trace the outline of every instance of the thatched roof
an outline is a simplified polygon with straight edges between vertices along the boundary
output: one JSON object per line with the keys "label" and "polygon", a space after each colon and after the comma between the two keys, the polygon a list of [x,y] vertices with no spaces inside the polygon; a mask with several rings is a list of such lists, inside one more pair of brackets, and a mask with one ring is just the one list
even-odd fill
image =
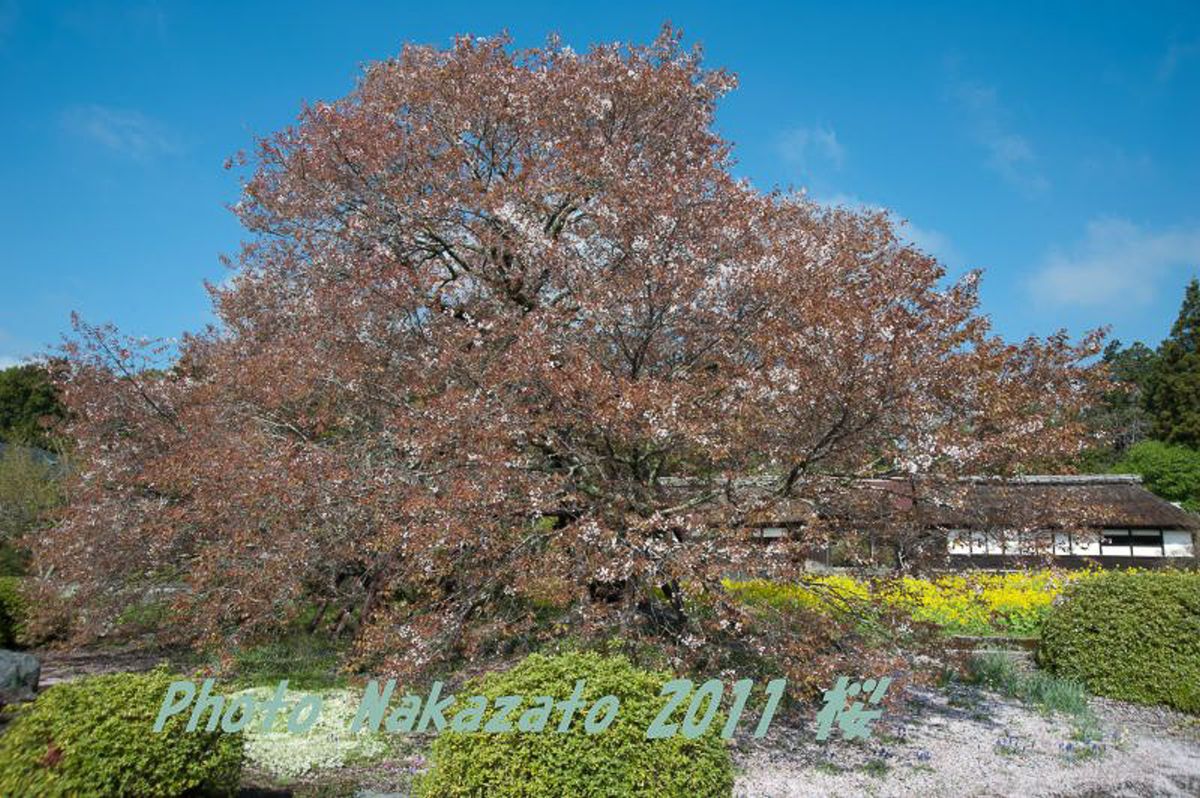
{"label": "thatched roof", "polygon": [[[1085,508],[1089,526],[1111,528],[1133,528],[1200,529],[1200,518],[1153,494],[1140,483],[1140,478],[1130,475],[1066,477],[1031,477],[1000,482],[979,480],[970,482],[966,502],[992,526],[1000,523],[1015,512],[1049,517],[1062,508]],[[957,514],[950,512],[947,517],[952,520]]]}
{"label": "thatched roof", "polygon": [[[1136,475],[1048,475],[1007,478],[974,477],[937,481],[926,478],[915,480],[901,478],[815,481],[798,487],[797,495],[784,499],[778,497],[779,479],[762,478],[742,479],[732,486],[736,504],[747,509],[746,522],[759,527],[804,525],[819,519],[834,526],[846,526],[861,530],[896,526],[1024,530],[1121,528],[1200,529],[1200,516],[1184,510],[1148,491]],[[680,501],[701,489],[695,481],[677,479],[664,482],[664,488]],[[729,499],[718,495],[716,504],[725,504]]]}
{"label": "thatched roof", "polygon": [[822,516],[869,527],[873,519],[892,521],[904,518],[914,525],[959,528],[1047,529],[1073,527],[1094,528],[1115,528],[1200,529],[1200,518],[1149,492],[1135,475],[1052,475],[1011,478],[966,478],[943,484],[918,483],[905,480],[864,480],[823,507]]}

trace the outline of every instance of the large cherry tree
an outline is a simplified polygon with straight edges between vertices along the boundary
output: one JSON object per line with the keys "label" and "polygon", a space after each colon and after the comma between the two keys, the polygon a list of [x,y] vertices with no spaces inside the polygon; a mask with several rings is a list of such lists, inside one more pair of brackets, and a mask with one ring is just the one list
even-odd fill
{"label": "large cherry tree", "polygon": [[[314,627],[354,635],[360,661],[382,671],[411,672],[459,658],[502,656],[554,636],[654,638],[673,652],[702,658],[731,645],[760,653],[770,644],[720,589],[723,575],[759,571],[786,575],[821,532],[818,507],[858,478],[894,474],[933,479],[968,473],[1006,473],[1078,451],[1083,437],[1078,415],[1096,383],[1085,363],[1097,340],[999,340],[978,311],[975,273],[951,283],[936,260],[904,241],[888,214],[820,206],[792,194],[764,193],[733,176],[730,146],[712,129],[716,103],[735,83],[666,30],[650,46],[598,46],[581,55],[552,41],[543,49],[516,51],[506,39],[459,38],[448,50],[409,45],[394,59],[369,65],[349,96],[305,107],[297,122],[235,160],[247,176],[235,211],[249,232],[230,281],[212,289],[219,326],[184,339],[170,368],[111,329],[78,326],[65,393],[77,447],[69,509],[36,554],[44,586],[71,601],[83,629],[102,630],[128,603],[159,589],[176,603],[179,633],[191,638],[248,639],[305,616]],[[813,522],[788,546],[758,546],[748,527],[781,505],[813,508]],[[794,627],[793,637],[816,647],[820,632]]]}

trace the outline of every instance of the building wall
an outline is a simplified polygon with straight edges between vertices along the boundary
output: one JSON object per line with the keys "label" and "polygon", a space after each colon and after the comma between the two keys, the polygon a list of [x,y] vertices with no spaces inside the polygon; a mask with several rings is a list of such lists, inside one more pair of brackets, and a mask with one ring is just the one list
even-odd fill
{"label": "building wall", "polygon": [[1022,532],[960,529],[947,531],[946,551],[951,557],[964,559],[984,557],[1021,557],[1051,554],[1056,558],[1094,558],[1101,562],[1123,559],[1148,560],[1184,560],[1196,558],[1197,550],[1192,531],[1152,528],[1111,528],[1088,533],[1074,533],[1058,531]]}
{"label": "building wall", "polygon": [[[1174,568],[1194,569],[1199,566],[1195,557],[1121,557],[1117,556],[1093,557],[1068,555],[1054,557],[1051,562],[1053,566],[1070,570],[1098,567],[1106,569],[1138,568],[1145,569]],[[979,556],[960,556],[952,555],[949,559],[951,568],[955,570],[1015,570],[1044,567],[1048,564],[1044,558],[1021,556],[987,555]]]}
{"label": "building wall", "polygon": [[[941,537],[934,530],[922,546],[923,552],[909,551],[905,560],[936,558],[942,553],[948,555],[948,567],[957,570],[981,569],[1002,570],[1044,567],[1048,564],[1069,569],[1094,567],[1113,568],[1200,568],[1200,550],[1193,532],[1186,530],[1113,530],[1104,539],[1095,534],[1077,536],[1059,532],[1020,533],[998,532],[987,534],[977,530],[949,530]],[[805,563],[809,570],[853,568],[895,568],[898,562],[894,545],[865,544],[853,552],[840,551],[834,545],[814,552]],[[791,531],[782,527],[761,529],[756,536],[768,545],[789,537]],[[1155,545],[1137,545],[1153,539]]]}

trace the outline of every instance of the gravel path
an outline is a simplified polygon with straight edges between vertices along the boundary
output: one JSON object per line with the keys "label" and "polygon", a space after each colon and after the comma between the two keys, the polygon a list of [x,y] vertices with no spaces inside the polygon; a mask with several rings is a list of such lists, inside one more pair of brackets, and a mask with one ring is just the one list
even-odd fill
{"label": "gravel path", "polygon": [[187,655],[181,652],[146,646],[128,646],[124,647],[67,650],[42,649],[29,651],[39,660],[41,668],[39,690],[55,684],[93,675],[122,672],[143,672],[151,669],[161,662],[178,662]]}
{"label": "gravel path", "polygon": [[1091,702],[1104,736],[1092,746],[1072,740],[1073,724],[1067,716],[1047,717],[1012,700],[970,687],[953,691],[913,690],[913,702],[903,716],[883,717],[875,723],[872,738],[866,741],[829,740],[826,744],[815,742],[815,723],[804,729],[777,728],[763,741],[741,740],[735,758],[739,773],[735,791],[736,798],[796,798],[811,796],[925,796],[963,798],[970,796],[1046,796],[1050,798],[1102,798],[1106,796],[1200,796],[1200,724],[1197,719],[1159,708],[1147,708],[1098,698]]}

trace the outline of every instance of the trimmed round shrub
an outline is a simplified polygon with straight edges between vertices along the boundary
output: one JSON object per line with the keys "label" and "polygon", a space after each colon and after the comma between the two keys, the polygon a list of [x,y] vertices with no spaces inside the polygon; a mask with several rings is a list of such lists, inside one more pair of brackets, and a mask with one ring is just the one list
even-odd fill
{"label": "trimmed round shrub", "polygon": [[1074,583],[1054,605],[1044,625],[1038,655],[1039,663],[1056,673],[1079,680],[1094,694],[1133,702],[1164,704],[1189,712],[1200,712],[1200,574],[1180,572],[1113,572]]}
{"label": "trimmed round shrub", "polygon": [[20,577],[12,576],[1,576],[0,581],[0,648],[12,649],[19,645],[23,636],[26,614],[26,608],[24,600],[20,593],[22,581]]}
{"label": "trimmed round shrub", "polygon": [[[673,677],[636,668],[623,657],[604,657],[589,653],[572,653],[549,657],[533,654],[510,671],[492,674],[459,690],[454,712],[462,708],[467,697],[481,694],[489,699],[484,723],[494,715],[497,696],[523,696],[522,704],[508,714],[514,730],[500,733],[442,731],[431,747],[432,769],[418,781],[416,794],[425,798],[509,797],[536,798],[569,798],[623,796],[647,798],[713,798],[732,794],[733,774],[729,751],[719,734],[725,720],[718,713],[702,736],[689,740],[681,734],[662,739],[645,740],[646,731],[669,699],[659,696],[663,685]],[[544,731],[520,732],[517,722],[522,713],[537,705],[537,696],[553,696],[557,702],[569,698],[578,679],[586,680],[583,708],[576,712],[568,733],[556,731],[563,714],[555,708]],[[618,696],[620,703],[616,718],[606,729],[590,735],[584,731],[585,712],[604,695]],[[681,722],[691,699],[684,699],[670,721]]]}
{"label": "trimmed round shrub", "polygon": [[97,676],[51,687],[20,712],[0,738],[0,795],[51,798],[59,796],[138,796],[142,798],[174,798],[178,796],[231,795],[236,790],[242,766],[242,740],[240,734],[205,731],[203,723],[195,732],[185,731],[189,711],[169,717],[161,733],[152,731],[160,707],[174,678],[164,667],[145,674],[126,673]]}

